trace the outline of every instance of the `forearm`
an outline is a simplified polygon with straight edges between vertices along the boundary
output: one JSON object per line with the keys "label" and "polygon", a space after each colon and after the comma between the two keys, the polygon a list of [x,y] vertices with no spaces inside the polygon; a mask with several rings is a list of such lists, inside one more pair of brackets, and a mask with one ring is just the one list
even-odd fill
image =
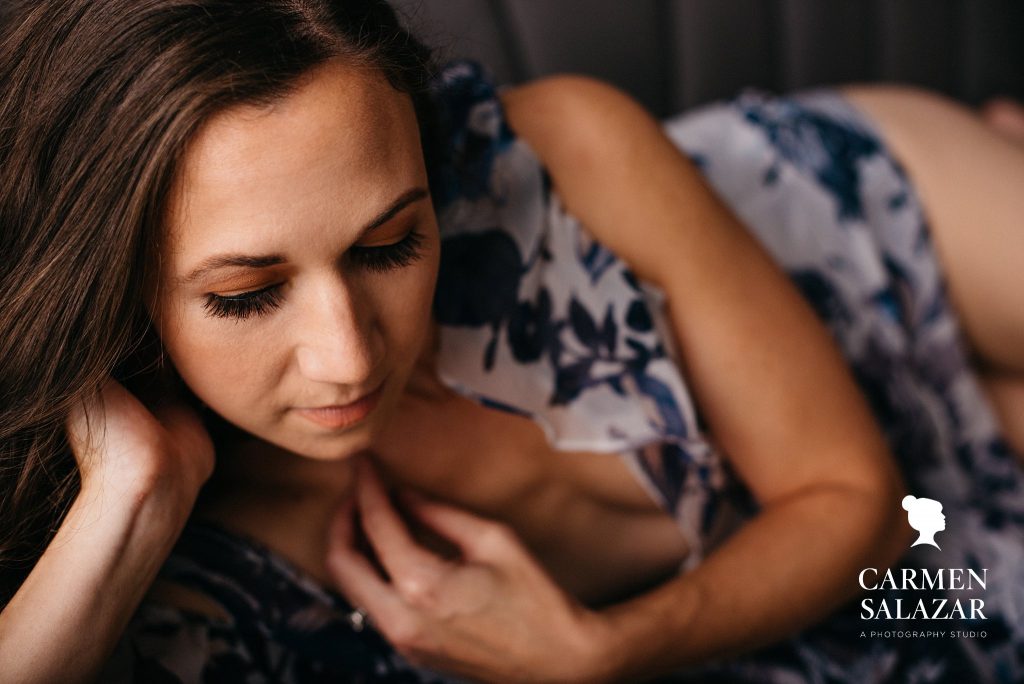
{"label": "forearm", "polygon": [[615,681],[632,681],[743,652],[781,639],[817,621],[853,596],[857,589],[857,574],[862,567],[884,567],[893,561],[904,546],[905,536],[895,513],[880,512],[871,502],[873,494],[842,487],[827,486],[814,489],[767,508],[714,552],[697,569],[631,601],[609,608],[602,615],[609,644],[603,649],[607,660],[603,669]]}
{"label": "forearm", "polygon": [[0,615],[0,668],[7,682],[77,682],[92,681],[110,653],[182,529],[192,502],[154,486],[132,497],[85,490],[76,499],[56,535],[22,586]]}
{"label": "forearm", "polygon": [[606,613],[615,627],[609,632],[625,676],[697,662],[773,640],[825,614],[856,586],[856,569],[869,562],[884,564],[897,556],[898,542],[909,530],[895,516],[902,493],[900,477],[883,436],[832,335],[772,257],[707,184],[699,172],[635,102],[604,85],[577,78],[554,78],[508,93],[504,99],[512,125],[538,152],[568,210],[638,275],[664,290],[681,369],[710,439],[762,507],[762,513],[692,573]]}
{"label": "forearm", "polygon": [[909,532],[900,514],[901,483],[881,433],[827,330],[767,256],[723,211],[717,218],[713,202],[705,221],[680,226],[668,253],[700,256],[656,271],[668,297],[669,313],[688,380],[717,446],[762,504],[763,511],[692,572],[607,613],[615,642],[612,670],[627,679],[659,673],[748,650],[782,638],[817,621],[853,595],[860,568],[889,565],[899,555]]}

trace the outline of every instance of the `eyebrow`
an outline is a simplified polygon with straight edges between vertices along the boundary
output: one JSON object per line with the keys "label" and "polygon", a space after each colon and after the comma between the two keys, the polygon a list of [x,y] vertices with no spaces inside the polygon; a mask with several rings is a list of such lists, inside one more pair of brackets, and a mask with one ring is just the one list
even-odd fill
{"label": "eyebrow", "polygon": [[[184,277],[179,278],[179,283],[184,284],[192,283],[212,271],[229,266],[236,266],[254,268],[262,268],[286,262],[284,255],[274,254],[257,256],[242,254],[221,254],[204,259],[197,267]],[[406,207],[413,203],[423,199],[428,195],[427,190],[422,187],[416,187],[406,191],[393,202],[382,212],[362,228],[355,242],[359,241],[369,232],[385,224]]]}

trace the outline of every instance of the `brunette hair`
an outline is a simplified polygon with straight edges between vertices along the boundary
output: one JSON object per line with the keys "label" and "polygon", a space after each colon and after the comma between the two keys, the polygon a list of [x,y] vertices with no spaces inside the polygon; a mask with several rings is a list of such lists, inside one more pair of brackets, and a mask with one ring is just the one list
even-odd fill
{"label": "brunette hair", "polygon": [[307,71],[333,57],[379,69],[395,89],[412,95],[425,144],[431,140],[429,85],[434,66],[429,51],[405,30],[385,0],[49,0],[22,4],[0,45],[0,327],[0,606],[5,605],[51,540],[81,484],[63,425],[73,405],[100,388],[110,374],[127,378],[149,362],[139,362],[140,352],[152,351],[154,335],[141,294],[158,249],[161,219],[176,167],[190,138],[212,114],[240,103],[267,104],[288,94]]}

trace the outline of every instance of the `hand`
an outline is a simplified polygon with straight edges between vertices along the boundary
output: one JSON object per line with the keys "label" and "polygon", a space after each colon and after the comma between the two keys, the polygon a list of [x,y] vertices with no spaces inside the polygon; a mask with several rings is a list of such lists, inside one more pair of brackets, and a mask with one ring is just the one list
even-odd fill
{"label": "hand", "polygon": [[[402,497],[411,514],[458,547],[460,558],[449,561],[419,544],[389,499],[381,482],[368,463],[359,463],[355,495],[339,508],[331,526],[326,567],[350,601],[365,611],[380,632],[409,662],[477,680],[509,682],[572,681],[599,681],[604,626],[598,614],[590,612],[557,587],[507,526],[409,493]],[[355,522],[356,509],[367,538],[389,579],[380,576],[371,561],[357,548]]]}
{"label": "hand", "polygon": [[197,414],[182,403],[164,399],[150,411],[132,394],[114,379],[108,379],[100,392],[75,407],[66,421],[68,438],[80,471],[83,491],[93,490],[114,496],[142,496],[156,489],[173,493],[190,506],[202,485],[212,473],[214,461],[214,447]]}
{"label": "hand", "polygon": [[[214,449],[197,416],[185,407],[165,401],[151,412],[120,384],[110,378],[99,391],[75,405],[64,425],[81,474],[82,490],[68,510],[55,535],[15,594],[0,613],[0,667],[4,681],[35,682],[74,682],[95,681],[179,535],[201,485],[211,475]],[[68,657],[53,658],[58,651]]]}

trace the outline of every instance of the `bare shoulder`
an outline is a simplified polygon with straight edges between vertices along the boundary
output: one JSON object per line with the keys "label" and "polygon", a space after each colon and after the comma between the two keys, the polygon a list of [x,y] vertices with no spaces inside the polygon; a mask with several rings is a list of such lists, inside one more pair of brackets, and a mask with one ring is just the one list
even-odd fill
{"label": "bare shoulder", "polygon": [[722,239],[731,232],[720,227],[734,221],[684,154],[666,136],[659,122],[628,94],[604,82],[584,76],[553,76],[505,91],[502,97],[510,127],[527,143],[547,169],[564,206],[588,228],[593,236],[627,263],[638,277],[659,285],[677,260],[670,256],[687,252],[688,233],[696,241],[695,228],[702,226],[716,226],[715,239]]}
{"label": "bare shoulder", "polygon": [[[559,74],[541,78],[519,85],[503,89],[500,94],[503,104],[511,110],[515,110],[515,117],[532,118],[531,114],[550,114],[559,112],[578,113],[582,111],[593,111],[595,107],[619,106],[640,107],[630,96],[618,88],[606,82],[589,76],[577,74]],[[537,108],[544,110],[538,113]]]}
{"label": "bare shoulder", "polygon": [[537,153],[546,164],[557,165],[570,155],[577,160],[580,154],[598,155],[611,154],[619,143],[626,143],[642,131],[655,132],[659,127],[655,119],[630,95],[610,84],[588,76],[564,74],[551,76],[503,90],[500,96],[510,125]]}

